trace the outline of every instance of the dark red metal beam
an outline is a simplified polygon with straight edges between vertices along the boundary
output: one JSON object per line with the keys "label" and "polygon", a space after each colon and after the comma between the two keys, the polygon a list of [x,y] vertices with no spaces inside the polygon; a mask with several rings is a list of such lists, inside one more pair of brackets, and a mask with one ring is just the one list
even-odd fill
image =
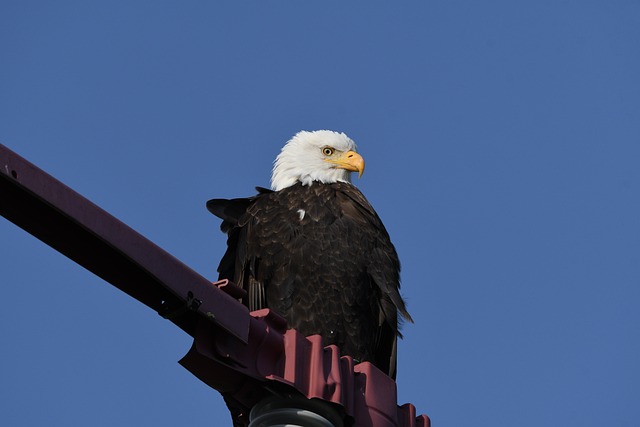
{"label": "dark red metal beam", "polygon": [[221,392],[239,411],[235,417],[235,422],[246,423],[248,411],[263,398],[276,394],[283,396],[299,395],[332,403],[353,426],[400,427],[428,427],[429,419],[425,415],[417,416],[413,405],[396,406],[396,382],[367,362],[355,365],[350,357],[340,357],[338,349],[333,346],[323,347],[320,336],[304,337],[294,330],[287,330],[283,319],[267,310],[251,313],[237,300],[239,289],[227,282],[213,284],[141,235],[111,215],[4,146],[0,144],[0,214],[87,269],[167,318],[194,338],[194,345],[180,363],[207,384]]}
{"label": "dark red metal beam", "polygon": [[[132,229],[76,192],[0,144],[0,213],[9,220],[100,277],[159,313],[169,316],[171,321],[193,336],[195,312],[207,315],[226,331],[244,342],[248,339],[249,318],[247,309],[232,298],[211,285],[209,281]],[[187,301],[190,309],[184,310]]]}

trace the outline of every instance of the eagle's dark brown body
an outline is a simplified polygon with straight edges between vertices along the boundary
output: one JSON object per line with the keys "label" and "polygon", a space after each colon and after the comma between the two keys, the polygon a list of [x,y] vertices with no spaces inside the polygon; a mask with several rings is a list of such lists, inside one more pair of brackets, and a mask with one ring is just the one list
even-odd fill
{"label": "eagle's dark brown body", "polygon": [[343,353],[359,361],[369,361],[394,378],[396,367],[396,343],[398,335],[398,313],[410,320],[399,292],[399,260],[386,229],[372,207],[356,187],[348,183],[314,184],[305,186],[299,183],[276,192],[263,189],[254,197],[230,200],[214,199],[207,203],[208,210],[223,219],[222,230],[228,233],[228,248],[218,268],[221,278],[230,279],[247,291],[247,297],[242,301],[252,310],[269,308],[283,316],[290,326],[305,335],[320,334],[326,344],[336,344]]}

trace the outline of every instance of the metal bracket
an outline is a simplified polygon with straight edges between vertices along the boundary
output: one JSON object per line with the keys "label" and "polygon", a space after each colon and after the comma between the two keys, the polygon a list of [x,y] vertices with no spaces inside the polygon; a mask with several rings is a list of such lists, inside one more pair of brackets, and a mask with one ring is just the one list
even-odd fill
{"label": "metal bracket", "polygon": [[196,312],[202,303],[203,302],[195,297],[192,291],[188,291],[186,301],[182,303],[177,306],[171,307],[168,301],[163,301],[160,309],[158,312],[159,315],[164,318],[169,320],[177,318],[185,314],[190,311]]}

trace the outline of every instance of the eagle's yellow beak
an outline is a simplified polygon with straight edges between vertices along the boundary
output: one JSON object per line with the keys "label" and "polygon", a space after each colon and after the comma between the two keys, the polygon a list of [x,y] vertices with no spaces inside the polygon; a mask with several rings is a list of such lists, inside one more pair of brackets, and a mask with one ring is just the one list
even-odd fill
{"label": "eagle's yellow beak", "polygon": [[365,167],[365,163],[363,157],[355,151],[347,151],[340,156],[334,159],[326,159],[326,161],[336,164],[338,168],[341,168],[353,172],[358,172],[358,177],[360,178],[364,171]]}

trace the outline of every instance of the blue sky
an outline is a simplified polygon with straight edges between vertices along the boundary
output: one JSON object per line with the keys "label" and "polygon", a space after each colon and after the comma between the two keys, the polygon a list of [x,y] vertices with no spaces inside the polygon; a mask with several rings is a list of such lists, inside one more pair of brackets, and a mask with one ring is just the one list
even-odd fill
{"label": "blue sky", "polygon": [[[381,215],[401,256],[403,287],[415,324],[406,325],[399,351],[399,402],[412,402],[438,426],[636,425],[640,414],[640,102],[640,4],[636,1],[477,1],[303,2],[33,1],[3,2],[0,11],[0,141],[53,175],[211,279],[226,245],[217,220],[203,208],[207,198],[251,196],[254,185],[268,186],[271,164],[284,142],[298,130],[331,129],[344,131],[357,142],[368,171],[356,182]],[[0,264],[4,304],[0,314],[0,417],[6,425],[175,425],[186,420],[203,425],[227,425],[227,412],[220,397],[176,363],[190,348],[190,337],[146,308],[3,219],[0,223]]]}

